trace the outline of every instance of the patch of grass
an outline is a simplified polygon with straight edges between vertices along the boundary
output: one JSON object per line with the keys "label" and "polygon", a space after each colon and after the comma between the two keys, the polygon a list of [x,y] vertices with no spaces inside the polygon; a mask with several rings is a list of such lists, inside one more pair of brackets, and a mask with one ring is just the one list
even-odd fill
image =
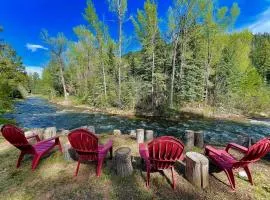
{"label": "patch of grass", "polygon": [[[169,170],[162,174],[157,172],[151,173],[150,184],[150,189],[145,186],[146,173],[144,167],[141,165],[136,141],[128,136],[101,135],[100,140],[104,143],[109,139],[113,139],[114,143],[114,151],[121,146],[129,146],[132,150],[134,172],[131,176],[124,178],[118,177],[115,171],[112,160],[106,159],[103,166],[101,177],[96,177],[95,171],[96,163],[81,164],[80,170],[78,176],[74,178],[74,172],[78,163],[64,160],[63,155],[55,149],[50,156],[43,158],[34,172],[31,169],[31,157],[25,157],[19,169],[15,167],[19,152],[16,148],[7,143],[4,139],[0,137],[0,199],[20,200],[45,199],[55,199],[64,200],[69,199],[73,200],[82,199],[147,199],[199,199],[228,199],[232,200],[251,199],[266,199],[269,195],[269,185],[270,181],[268,176],[270,163],[268,161],[260,162],[254,165],[253,174],[255,185],[251,186],[248,182],[237,177],[236,179],[237,189],[235,193],[231,192],[230,188],[226,185],[227,181],[226,177],[224,173],[215,173],[216,178],[210,175],[210,186],[205,190],[201,190],[192,186],[184,177],[184,169],[177,165],[175,174],[176,184],[175,192],[171,187],[171,174]],[[201,152],[201,149],[193,149],[193,151]],[[60,139],[63,142],[64,137]]]}
{"label": "patch of grass", "polygon": [[0,118],[0,125],[3,124],[16,124],[15,120],[6,119],[4,118]]}

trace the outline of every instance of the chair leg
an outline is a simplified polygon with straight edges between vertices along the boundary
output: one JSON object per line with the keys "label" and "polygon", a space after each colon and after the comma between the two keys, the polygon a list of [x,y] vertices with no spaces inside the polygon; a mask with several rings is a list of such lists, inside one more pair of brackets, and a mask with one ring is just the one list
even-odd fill
{"label": "chair leg", "polygon": [[25,153],[21,152],[17,161],[17,163],[16,167],[19,168],[20,166],[20,164],[24,156],[24,154]]}
{"label": "chair leg", "polygon": [[96,172],[96,176],[99,177],[101,175],[102,167],[104,159],[105,158],[100,158],[99,160],[98,158]]}
{"label": "chair leg", "polygon": [[232,189],[235,190],[235,182],[234,175],[232,169],[226,169],[224,170],[227,176],[230,183]]}
{"label": "chair leg", "polygon": [[59,138],[56,138],[55,141],[55,145],[58,145],[59,150],[62,154],[63,153],[61,144]]}
{"label": "chair leg", "polygon": [[35,155],[32,162],[32,170],[34,171],[36,168],[38,164],[41,157],[42,156],[36,155]]}
{"label": "chair leg", "polygon": [[174,167],[171,167],[172,181],[173,184],[172,184],[174,191],[175,189],[175,185],[174,172]]}
{"label": "chair leg", "polygon": [[253,182],[250,170],[248,166],[245,166],[244,169],[248,177],[249,181],[251,184],[252,186],[253,184]]}
{"label": "chair leg", "polygon": [[147,164],[146,169],[147,167],[147,176],[146,185],[148,189],[150,185],[150,168]]}
{"label": "chair leg", "polygon": [[79,175],[78,174],[79,169],[80,165],[80,159],[78,159],[77,167],[74,175],[75,176]]}
{"label": "chair leg", "polygon": [[111,147],[110,150],[110,159],[114,158],[113,157],[113,147]]}

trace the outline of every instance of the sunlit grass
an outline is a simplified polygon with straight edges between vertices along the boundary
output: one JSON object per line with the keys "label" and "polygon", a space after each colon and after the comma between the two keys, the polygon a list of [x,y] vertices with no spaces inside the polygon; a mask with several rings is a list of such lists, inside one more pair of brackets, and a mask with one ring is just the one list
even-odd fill
{"label": "sunlit grass", "polygon": [[[95,173],[95,163],[81,164],[80,170],[78,176],[74,178],[74,173],[77,163],[66,161],[56,147],[50,156],[43,158],[34,172],[31,169],[31,157],[25,157],[20,168],[16,169],[15,165],[19,151],[0,138],[0,199],[20,200],[31,199],[58,199],[62,200],[71,199],[148,199],[228,199],[267,199],[270,193],[269,188],[270,179],[267,175],[270,171],[269,167],[270,165],[269,161],[260,162],[252,168],[255,185],[251,186],[247,181],[237,177],[236,182],[237,189],[235,193],[227,186],[228,180],[223,172],[214,174],[217,178],[210,176],[210,187],[204,191],[193,187],[184,177],[184,172],[177,168],[176,175],[176,191],[172,190],[171,185],[171,178],[170,171],[165,171],[165,177],[159,173],[151,173],[150,189],[145,186],[146,172],[141,170],[140,160],[138,156],[138,146],[135,140],[125,136],[100,135],[101,141],[105,142],[109,139],[114,139],[114,151],[121,146],[130,146],[134,157],[133,162],[134,172],[131,176],[124,178],[119,177],[114,170],[112,161],[108,159],[105,161],[102,171],[102,175],[98,178]],[[200,152],[203,151],[196,148],[192,150]]]}

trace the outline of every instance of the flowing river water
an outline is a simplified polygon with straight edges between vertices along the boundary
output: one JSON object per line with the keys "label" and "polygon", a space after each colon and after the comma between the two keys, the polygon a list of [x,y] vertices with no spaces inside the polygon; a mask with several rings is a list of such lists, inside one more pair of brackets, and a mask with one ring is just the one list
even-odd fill
{"label": "flowing river water", "polygon": [[50,103],[46,100],[41,98],[33,97],[34,98],[29,98],[23,101],[16,102],[14,112],[5,114],[2,117],[9,119],[14,119],[20,127],[29,128],[42,128],[54,126],[58,129],[74,129],[86,125],[95,127],[97,133],[107,133],[111,132],[115,129],[120,129],[123,133],[127,133],[138,128],[142,128],[150,130],[154,130],[155,136],[164,135],[172,135],[181,138],[185,130],[189,129],[192,130],[200,130],[204,131],[206,143],[225,144],[232,141],[236,142],[242,139],[243,133],[247,134],[254,138],[258,139],[270,135],[270,121],[262,121],[252,120],[243,123],[224,120],[215,120],[193,119],[176,122],[149,118],[149,119],[134,118],[134,119],[118,116],[92,112],[94,113],[85,112],[81,110],[63,108]]}

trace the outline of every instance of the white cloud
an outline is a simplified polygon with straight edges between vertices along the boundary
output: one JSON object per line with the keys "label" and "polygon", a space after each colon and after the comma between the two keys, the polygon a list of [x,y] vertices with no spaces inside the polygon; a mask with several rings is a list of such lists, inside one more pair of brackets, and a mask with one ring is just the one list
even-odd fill
{"label": "white cloud", "polygon": [[27,43],[26,45],[27,49],[32,51],[33,52],[37,51],[39,49],[47,50],[49,49],[41,45]]}
{"label": "white cloud", "polygon": [[252,31],[254,33],[263,33],[267,32],[270,33],[270,6],[269,8],[257,16],[257,21],[252,24],[248,26],[248,29]]}
{"label": "white cloud", "polygon": [[26,66],[25,69],[28,74],[34,74],[32,73],[37,72],[41,78],[41,76],[43,71],[43,68],[39,66]]}

